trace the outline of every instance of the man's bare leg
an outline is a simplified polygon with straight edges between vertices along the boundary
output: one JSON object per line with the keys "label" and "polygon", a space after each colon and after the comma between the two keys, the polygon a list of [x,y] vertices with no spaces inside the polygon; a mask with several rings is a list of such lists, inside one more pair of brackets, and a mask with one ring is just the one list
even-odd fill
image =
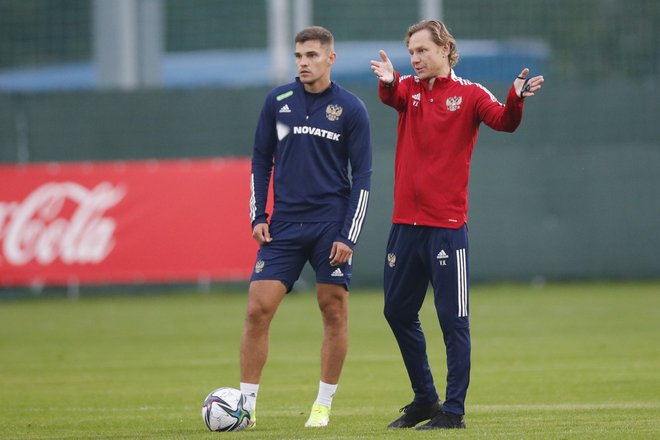
{"label": "man's bare leg", "polygon": [[335,394],[348,348],[348,293],[343,285],[325,284],[317,284],[317,297],[320,310],[323,318],[324,334],[321,350],[321,371],[318,395],[309,418],[305,425],[307,427],[323,427],[329,423],[330,408]]}
{"label": "man's bare leg", "polygon": [[[240,374],[241,390],[249,400],[253,408],[256,409],[256,402],[260,378],[268,356],[269,338],[269,332],[270,324],[282,300],[286,294],[286,288],[280,281],[267,280],[263,281],[254,281],[250,283],[247,307],[240,350]],[[256,424],[256,417],[253,412],[253,419],[250,424],[250,428]]]}

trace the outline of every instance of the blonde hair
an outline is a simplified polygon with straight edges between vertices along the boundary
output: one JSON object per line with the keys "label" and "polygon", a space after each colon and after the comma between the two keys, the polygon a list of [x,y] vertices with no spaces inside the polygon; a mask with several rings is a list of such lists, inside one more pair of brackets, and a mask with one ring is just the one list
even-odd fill
{"label": "blonde hair", "polygon": [[449,45],[450,52],[448,56],[450,67],[454,67],[458,63],[459,55],[456,46],[456,41],[445,25],[440,20],[423,20],[410,26],[404,39],[406,46],[408,46],[410,38],[413,34],[422,30],[427,29],[430,31],[434,43],[440,47],[447,45]]}

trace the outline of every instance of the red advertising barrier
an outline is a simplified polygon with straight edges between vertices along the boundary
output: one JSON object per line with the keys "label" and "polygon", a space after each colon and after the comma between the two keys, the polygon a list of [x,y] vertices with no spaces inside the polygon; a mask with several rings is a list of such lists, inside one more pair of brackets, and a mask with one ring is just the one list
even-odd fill
{"label": "red advertising barrier", "polygon": [[249,217],[250,159],[203,159],[199,160],[57,163],[21,165],[0,165],[0,286],[52,285],[230,280],[248,280],[251,273],[257,247],[251,236]]}

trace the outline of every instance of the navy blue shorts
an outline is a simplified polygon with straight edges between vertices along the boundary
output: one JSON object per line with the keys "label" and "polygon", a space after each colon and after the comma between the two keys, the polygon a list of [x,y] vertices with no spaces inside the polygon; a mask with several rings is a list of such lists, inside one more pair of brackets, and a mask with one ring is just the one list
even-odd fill
{"label": "navy blue shorts", "polygon": [[250,281],[265,280],[280,280],[290,292],[294,284],[298,279],[306,262],[309,261],[316,274],[316,282],[326,284],[342,284],[348,291],[352,274],[352,258],[345,265],[331,266],[329,258],[333,243],[339,234],[342,224],[337,222],[309,223],[276,222],[270,222],[269,229],[272,238],[271,242],[260,246],[252,275]]}

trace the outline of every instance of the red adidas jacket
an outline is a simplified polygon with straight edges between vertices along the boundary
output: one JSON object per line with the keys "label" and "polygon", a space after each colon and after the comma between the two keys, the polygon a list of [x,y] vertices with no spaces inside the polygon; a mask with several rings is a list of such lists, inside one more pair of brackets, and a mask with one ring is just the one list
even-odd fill
{"label": "red adidas jacket", "polygon": [[395,171],[393,223],[430,226],[457,229],[467,222],[469,173],[471,156],[478,134],[479,125],[482,121],[495,130],[513,132],[522,120],[523,99],[517,96],[512,85],[507,97],[506,105],[501,104],[484,86],[457,77],[452,70],[448,78],[436,78],[431,91],[427,82],[413,76],[401,76],[396,72],[393,86],[387,87],[379,81],[379,96],[384,103],[399,111],[398,134],[395,161]]}

